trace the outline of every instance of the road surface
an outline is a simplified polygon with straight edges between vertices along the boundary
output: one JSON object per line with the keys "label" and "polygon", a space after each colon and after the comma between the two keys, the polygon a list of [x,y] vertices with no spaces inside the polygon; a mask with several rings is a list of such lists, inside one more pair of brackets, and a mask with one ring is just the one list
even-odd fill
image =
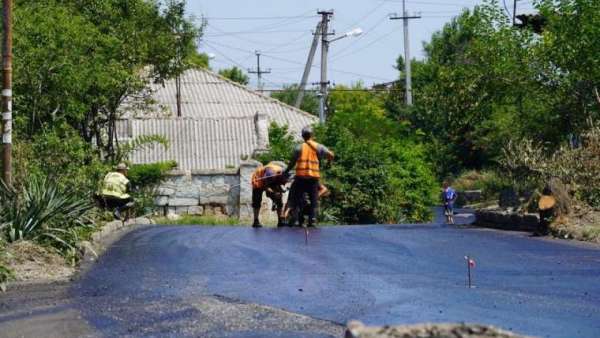
{"label": "road surface", "polygon": [[[41,332],[77,336],[203,336],[226,337],[341,337],[343,324],[352,318],[374,325],[431,322],[470,322],[490,324],[524,334],[546,337],[600,337],[600,249],[591,245],[530,237],[526,234],[433,224],[428,225],[388,225],[324,227],[310,231],[307,244],[302,229],[257,229],[238,227],[164,226],[142,228],[129,233],[111,247],[92,268],[71,285],[57,285],[43,290],[35,289],[29,299],[9,293],[5,302],[0,301],[0,332],[35,334]],[[466,255],[472,256],[476,262],[473,272],[474,289],[466,287]],[[23,331],[25,323],[30,331]]]}

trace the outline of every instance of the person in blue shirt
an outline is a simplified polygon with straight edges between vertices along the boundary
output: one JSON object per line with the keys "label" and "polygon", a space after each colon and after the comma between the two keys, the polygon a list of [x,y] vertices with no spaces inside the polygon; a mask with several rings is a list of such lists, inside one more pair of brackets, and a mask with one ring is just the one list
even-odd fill
{"label": "person in blue shirt", "polygon": [[449,186],[449,182],[445,181],[443,183],[443,188],[441,196],[442,197],[442,201],[444,205],[444,212],[446,219],[446,223],[450,224],[454,224],[454,217],[453,219],[454,211],[454,203],[457,198],[457,194],[455,190]]}

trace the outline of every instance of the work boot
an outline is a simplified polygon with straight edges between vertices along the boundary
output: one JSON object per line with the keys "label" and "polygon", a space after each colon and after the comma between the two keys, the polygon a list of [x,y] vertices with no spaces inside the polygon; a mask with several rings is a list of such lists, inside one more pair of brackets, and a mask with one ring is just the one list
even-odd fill
{"label": "work boot", "polygon": [[316,223],[316,219],[312,218],[309,218],[308,222],[307,227],[312,228],[314,228]]}
{"label": "work boot", "polygon": [[253,228],[261,228],[262,226],[258,220],[254,220],[253,224],[252,225]]}
{"label": "work boot", "polygon": [[288,225],[285,219],[279,219],[277,225],[277,227],[283,227],[288,226]]}

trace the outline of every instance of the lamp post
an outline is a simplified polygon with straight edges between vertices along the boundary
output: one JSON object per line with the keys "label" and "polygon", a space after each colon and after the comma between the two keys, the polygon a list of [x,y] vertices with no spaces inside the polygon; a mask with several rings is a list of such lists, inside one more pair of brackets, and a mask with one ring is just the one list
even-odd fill
{"label": "lamp post", "polygon": [[320,123],[324,123],[326,119],[326,105],[328,92],[327,69],[327,55],[330,43],[336,41],[349,37],[355,37],[361,35],[364,31],[360,28],[355,28],[349,31],[344,34],[334,38],[330,40],[327,40],[328,31],[327,29],[328,15],[324,15],[324,20],[322,24],[322,28],[321,32],[322,36],[321,70],[320,92],[319,103],[319,115]]}

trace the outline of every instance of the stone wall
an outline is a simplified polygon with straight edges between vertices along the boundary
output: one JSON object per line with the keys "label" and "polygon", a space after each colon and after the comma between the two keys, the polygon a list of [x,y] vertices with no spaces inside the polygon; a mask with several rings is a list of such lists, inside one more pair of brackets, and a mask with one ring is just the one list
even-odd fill
{"label": "stone wall", "polygon": [[[168,173],[164,181],[157,190],[155,203],[163,215],[174,214],[182,215],[186,214],[208,216],[225,216],[237,218],[244,221],[251,220],[253,216],[251,204],[252,198],[251,177],[253,173],[260,164],[258,161],[243,161],[238,169],[214,170],[194,170],[190,171],[174,170]],[[261,216],[266,221],[277,218],[271,210],[271,204],[269,199],[263,197],[263,204]]]}
{"label": "stone wall", "polygon": [[500,209],[480,209],[475,212],[476,220],[475,224],[481,226],[506,230],[529,231],[534,232],[538,230],[539,224],[539,215],[535,214],[525,213],[523,214],[512,211]]}

